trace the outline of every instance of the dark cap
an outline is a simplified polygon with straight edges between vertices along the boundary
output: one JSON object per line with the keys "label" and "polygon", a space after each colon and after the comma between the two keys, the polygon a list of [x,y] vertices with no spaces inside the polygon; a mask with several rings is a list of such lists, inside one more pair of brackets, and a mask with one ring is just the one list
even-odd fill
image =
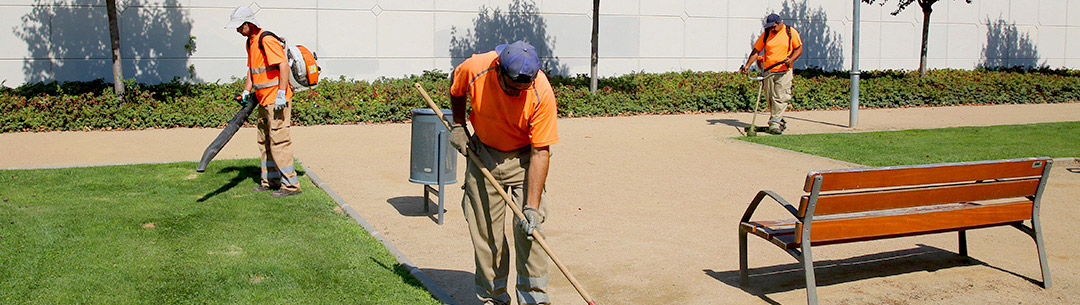
{"label": "dark cap", "polygon": [[517,83],[531,83],[536,76],[539,70],[540,63],[538,58],[536,49],[526,42],[520,40],[510,44],[505,44],[497,46],[495,50],[498,54],[499,61],[502,72],[506,74],[511,80]]}
{"label": "dark cap", "polygon": [[780,16],[774,13],[767,16],[765,22],[764,28],[770,28],[774,26],[775,26],[775,24],[781,20]]}

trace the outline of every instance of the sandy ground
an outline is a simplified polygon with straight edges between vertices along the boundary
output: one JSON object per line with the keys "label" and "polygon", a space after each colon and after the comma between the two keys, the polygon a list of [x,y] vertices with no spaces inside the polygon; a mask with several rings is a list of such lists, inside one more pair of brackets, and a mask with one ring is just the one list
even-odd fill
{"label": "sandy ground", "polygon": [[[806,302],[802,271],[795,260],[774,246],[754,237],[750,240],[751,287],[738,288],[737,223],[746,206],[758,190],[771,188],[790,200],[798,197],[806,173],[811,170],[851,167],[848,163],[730,140],[751,117],[746,113],[563,119],[559,123],[561,141],[555,145],[548,185],[550,217],[543,227],[552,248],[600,304],[798,304]],[[1036,285],[1040,277],[1037,255],[1032,240],[1013,228],[980,229],[969,233],[970,262],[957,257],[956,234],[941,234],[814,248],[821,303],[856,304],[1009,304],[1055,304],[1080,302],[1080,255],[1070,249],[1070,238],[1080,233],[1080,212],[1070,209],[1080,203],[1080,163],[1059,161],[1054,167],[1043,202],[1044,229],[1054,286],[1045,290]],[[462,304],[476,304],[472,286],[473,256],[460,204],[462,192],[459,183],[446,188],[446,225],[438,226],[422,208],[422,187],[408,182],[410,127],[406,124],[293,127],[296,156],[314,170],[398,248]],[[173,129],[115,132],[0,133],[0,168],[180,161],[195,161],[219,129]],[[1080,120],[1080,103],[1060,104],[861,110],[858,131],[1032,123]],[[849,132],[847,111],[790,112],[789,133]],[[217,158],[255,158],[254,129],[243,128]],[[578,303],[581,298],[553,267],[550,289],[556,303]],[[779,206],[762,204],[755,219],[785,217]],[[459,157],[459,176],[466,160]]]}

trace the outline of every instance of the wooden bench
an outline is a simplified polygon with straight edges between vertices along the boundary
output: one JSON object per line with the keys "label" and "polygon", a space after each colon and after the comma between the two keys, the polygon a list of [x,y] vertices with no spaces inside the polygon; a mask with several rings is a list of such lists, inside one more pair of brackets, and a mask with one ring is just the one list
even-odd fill
{"label": "wooden bench", "polygon": [[[797,209],[771,190],[760,191],[749,205],[739,225],[740,285],[748,286],[747,249],[747,234],[752,233],[780,247],[801,262],[805,272],[808,304],[816,304],[816,288],[811,247],[825,245],[955,231],[959,232],[959,254],[967,257],[966,230],[998,226],[1013,226],[1034,238],[1041,266],[1043,287],[1050,288],[1051,282],[1040,224],[1039,211],[1040,201],[1053,160],[1044,157],[986,161],[814,171],[808,173],[803,191],[808,193],[802,196]],[[788,210],[796,219],[784,220],[750,221],[759,204],[767,195]],[[1030,227],[1024,223],[1031,220]]]}

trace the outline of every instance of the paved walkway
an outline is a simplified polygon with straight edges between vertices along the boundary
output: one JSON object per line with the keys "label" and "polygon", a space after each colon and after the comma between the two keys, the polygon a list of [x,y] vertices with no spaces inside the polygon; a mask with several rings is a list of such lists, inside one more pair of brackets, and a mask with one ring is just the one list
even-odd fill
{"label": "paved walkway", "polygon": [[[737,287],[736,224],[750,198],[761,188],[773,189],[789,199],[796,198],[808,170],[851,167],[846,163],[729,140],[751,117],[746,112],[716,114],[560,119],[560,142],[554,146],[549,185],[551,219],[543,226],[553,249],[601,304],[706,304],[805,303],[800,265],[781,251],[761,241],[751,243],[754,288],[747,291]],[[1080,290],[1080,255],[1070,249],[1071,239],[1080,232],[1080,212],[1070,209],[1080,204],[1080,176],[1065,169],[1080,167],[1071,161],[1056,164],[1044,202],[1044,223],[1055,287],[1045,291],[1028,281],[1039,277],[1039,266],[1032,242],[1013,228],[980,229],[969,234],[969,250],[976,263],[966,263],[955,258],[955,235],[945,234],[824,247],[814,252],[818,264],[819,296],[823,303],[884,303],[913,304],[1018,302],[1044,304],[1069,303]],[[408,182],[409,124],[294,127],[295,155],[324,179],[361,214],[455,298],[465,304],[473,304],[471,244],[461,212],[459,184],[448,188],[446,225],[438,226],[421,208],[422,187]],[[197,160],[218,129],[173,129],[119,132],[0,133],[0,168],[107,164]],[[1080,103],[1042,105],[1021,105],[862,110],[858,131],[1070,121],[1080,121]],[[847,132],[848,111],[813,111],[789,113],[789,133]],[[217,158],[247,158],[257,156],[253,129],[243,128]],[[552,273],[553,301],[573,304],[581,300],[559,273]],[[782,217],[783,210],[766,205],[757,217]],[[460,170],[466,161],[459,157]]]}

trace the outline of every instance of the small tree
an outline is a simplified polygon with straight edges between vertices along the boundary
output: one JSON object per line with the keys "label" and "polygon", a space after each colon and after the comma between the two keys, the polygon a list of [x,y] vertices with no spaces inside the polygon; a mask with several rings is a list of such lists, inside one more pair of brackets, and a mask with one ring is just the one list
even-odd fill
{"label": "small tree", "polygon": [[123,100],[124,93],[123,72],[121,62],[121,55],[120,42],[119,25],[116,0],[106,0],[109,25],[110,37],[112,52],[112,65],[114,77],[114,92],[122,102]]}
{"label": "small tree", "polygon": [[[925,75],[927,56],[928,33],[929,31],[930,18],[932,11],[932,5],[940,1],[938,0],[898,0],[898,5],[896,10],[891,13],[891,15],[897,15],[913,3],[917,3],[922,9],[924,17],[923,21],[922,36],[920,55],[920,65],[919,69],[920,77],[926,76]],[[873,4],[878,1],[881,5],[885,5],[889,0],[862,0],[863,3]],[[970,4],[974,0],[964,0]]]}

